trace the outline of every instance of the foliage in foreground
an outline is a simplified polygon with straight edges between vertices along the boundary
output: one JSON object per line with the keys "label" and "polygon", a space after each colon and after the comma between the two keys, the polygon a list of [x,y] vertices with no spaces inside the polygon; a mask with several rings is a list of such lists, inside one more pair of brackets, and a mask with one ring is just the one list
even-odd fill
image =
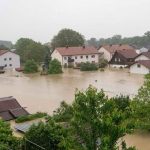
{"label": "foliage in foreground", "polygon": [[81,63],[80,70],[83,71],[93,71],[98,70],[98,66],[94,63],[87,62],[85,63]]}
{"label": "foliage in foreground", "polygon": [[[30,129],[26,134],[25,137],[29,140],[41,146],[47,150],[65,150],[78,149],[71,137],[71,136],[68,129],[64,128],[61,126],[57,124],[51,119],[45,124],[43,123],[42,122],[37,125],[33,125]],[[29,150],[36,150],[36,147],[31,148],[31,144],[27,143],[26,147],[29,148],[31,149]]]}
{"label": "foliage in foreground", "polygon": [[149,116],[150,112],[150,74],[149,74],[145,76],[145,80],[143,86],[138,90],[138,94],[135,97],[133,101],[133,107],[135,112],[135,116],[134,116],[136,120],[137,126],[140,129],[145,129],[150,131],[150,114]]}
{"label": "foliage in foreground", "polygon": [[35,119],[42,118],[47,116],[47,113],[37,112],[37,113],[24,116],[22,116],[18,117],[15,121],[16,123],[20,123],[33,120]]}
{"label": "foliage in foreground", "polygon": [[56,59],[52,59],[54,60],[51,60],[49,64],[49,68],[48,73],[51,74],[58,74],[62,73],[62,68],[61,63]]}
{"label": "foliage in foreground", "polygon": [[6,150],[10,149],[17,150],[21,150],[20,147],[19,142],[20,144],[20,140],[14,137],[12,133],[12,129],[11,131],[10,126],[9,124],[5,122],[0,119],[0,150]]}
{"label": "foliage in foreground", "polygon": [[29,60],[25,63],[24,72],[25,73],[34,73],[38,72],[38,67],[35,61],[33,60]]}

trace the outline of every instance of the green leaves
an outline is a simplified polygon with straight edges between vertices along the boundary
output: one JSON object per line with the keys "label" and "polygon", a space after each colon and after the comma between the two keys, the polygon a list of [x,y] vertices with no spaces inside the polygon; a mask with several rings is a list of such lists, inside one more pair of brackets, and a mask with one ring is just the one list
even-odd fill
{"label": "green leaves", "polygon": [[51,74],[58,74],[62,73],[62,68],[61,63],[56,59],[52,59],[54,60],[51,60],[49,64],[49,68],[48,73]]}
{"label": "green leaves", "polygon": [[38,67],[34,60],[27,60],[25,64],[24,71],[24,73],[34,73],[38,72]]}

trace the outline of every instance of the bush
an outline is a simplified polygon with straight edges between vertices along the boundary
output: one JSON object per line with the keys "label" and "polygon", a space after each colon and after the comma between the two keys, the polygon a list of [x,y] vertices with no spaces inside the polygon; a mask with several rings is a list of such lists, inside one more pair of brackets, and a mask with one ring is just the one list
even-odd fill
{"label": "bush", "polygon": [[62,68],[61,63],[56,59],[54,59],[50,61],[48,73],[51,74],[57,74],[62,73]]}
{"label": "bush", "polygon": [[102,59],[99,64],[99,68],[104,68],[108,65],[108,61],[104,59]]}
{"label": "bush", "polygon": [[85,63],[81,63],[81,65],[80,70],[83,71],[91,71],[98,70],[98,68],[96,64],[95,63],[91,63],[87,62]]}
{"label": "bush", "polygon": [[26,61],[24,69],[24,73],[34,73],[38,72],[38,67],[34,60],[30,60]]}
{"label": "bush", "polygon": [[18,117],[15,121],[16,123],[20,123],[33,120],[35,119],[42,118],[48,115],[46,113],[38,112],[37,113],[29,115]]}

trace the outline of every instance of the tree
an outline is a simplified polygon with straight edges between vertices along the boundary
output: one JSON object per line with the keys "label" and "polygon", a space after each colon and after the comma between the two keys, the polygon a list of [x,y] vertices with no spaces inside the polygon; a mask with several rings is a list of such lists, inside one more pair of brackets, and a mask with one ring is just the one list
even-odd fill
{"label": "tree", "polygon": [[130,104],[126,103],[123,106],[118,104],[120,98],[124,101],[124,100],[128,98],[124,97],[116,97],[112,99],[107,99],[109,98],[105,95],[103,91],[98,92],[95,88],[90,87],[84,92],[77,91],[75,95],[75,101],[73,104],[73,115],[72,122],[73,128],[75,132],[78,136],[83,146],[86,150],[98,150],[96,149],[103,150],[109,150],[107,149],[116,150],[117,148],[117,142],[119,138],[123,137],[126,133],[130,133],[133,127],[127,120],[132,116],[130,108]]}
{"label": "tree", "polygon": [[[70,135],[69,137],[68,129],[66,129],[61,126],[57,124],[51,119],[46,124],[41,122],[37,125],[33,125],[25,135],[26,138],[31,141],[46,149],[47,150],[68,150],[72,149],[72,141]],[[36,150],[36,147],[31,147],[31,144],[29,143],[26,144],[27,149],[34,150]]]}
{"label": "tree", "polygon": [[34,60],[28,60],[28,62],[27,60],[25,64],[24,71],[26,73],[34,73],[38,72],[38,67]]}
{"label": "tree", "polygon": [[5,122],[0,119],[0,149],[3,150],[13,149],[14,150],[21,150],[19,143],[20,140],[14,137],[12,133],[12,131],[9,124]]}
{"label": "tree", "polygon": [[149,74],[145,76],[145,80],[143,86],[138,90],[138,94],[135,97],[133,101],[133,107],[136,113],[135,120],[137,123],[138,128],[147,129],[145,130],[150,130],[150,115],[149,117],[150,109],[150,74]]}
{"label": "tree", "polygon": [[62,73],[62,68],[61,63],[56,59],[52,59],[54,60],[51,60],[49,64],[49,68],[48,73],[51,74],[58,74]]}
{"label": "tree", "polygon": [[81,63],[81,65],[80,70],[83,71],[93,71],[98,70],[98,68],[97,64],[88,62],[84,63]]}
{"label": "tree", "polygon": [[31,39],[25,38],[21,38],[16,42],[15,46],[16,50],[16,53],[20,55],[21,59],[21,63],[22,61],[23,63],[27,61],[29,59],[34,59],[34,61],[39,62],[37,63],[43,62],[44,58],[44,57],[49,50],[49,48],[48,47],[43,45],[40,43],[36,42]]}
{"label": "tree", "polygon": [[73,30],[69,29],[64,29],[60,30],[58,34],[55,36],[54,37],[51,42],[51,47],[52,45],[53,50],[57,47],[64,47],[69,46],[71,47],[76,46],[80,46],[84,45],[84,37],[79,33]]}

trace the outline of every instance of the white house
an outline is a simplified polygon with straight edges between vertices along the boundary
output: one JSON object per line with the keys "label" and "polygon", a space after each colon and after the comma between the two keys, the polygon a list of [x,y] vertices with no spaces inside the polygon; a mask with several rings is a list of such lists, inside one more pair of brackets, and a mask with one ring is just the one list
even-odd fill
{"label": "white house", "polygon": [[7,69],[20,68],[20,56],[10,51],[6,50],[0,50],[0,65],[1,67],[4,66],[6,70]]}
{"label": "white house", "polygon": [[103,58],[107,60],[109,62],[112,58],[114,54],[116,51],[125,50],[135,50],[132,46],[125,44],[119,44],[117,45],[106,45],[100,46],[100,48],[98,50],[99,53],[103,53]]}
{"label": "white house", "polygon": [[142,74],[146,74],[150,73],[150,60],[140,60],[136,62],[130,66],[130,73]]}
{"label": "white house", "polygon": [[99,53],[97,49],[93,47],[89,46],[88,47],[82,46],[84,47],[60,47],[55,49],[51,55],[52,59],[58,59],[61,63],[62,66],[66,66],[71,65],[76,67],[79,64],[83,62],[98,63],[99,61]]}
{"label": "white house", "polygon": [[150,52],[144,52],[140,54],[135,58],[135,61],[144,60],[150,60]]}

